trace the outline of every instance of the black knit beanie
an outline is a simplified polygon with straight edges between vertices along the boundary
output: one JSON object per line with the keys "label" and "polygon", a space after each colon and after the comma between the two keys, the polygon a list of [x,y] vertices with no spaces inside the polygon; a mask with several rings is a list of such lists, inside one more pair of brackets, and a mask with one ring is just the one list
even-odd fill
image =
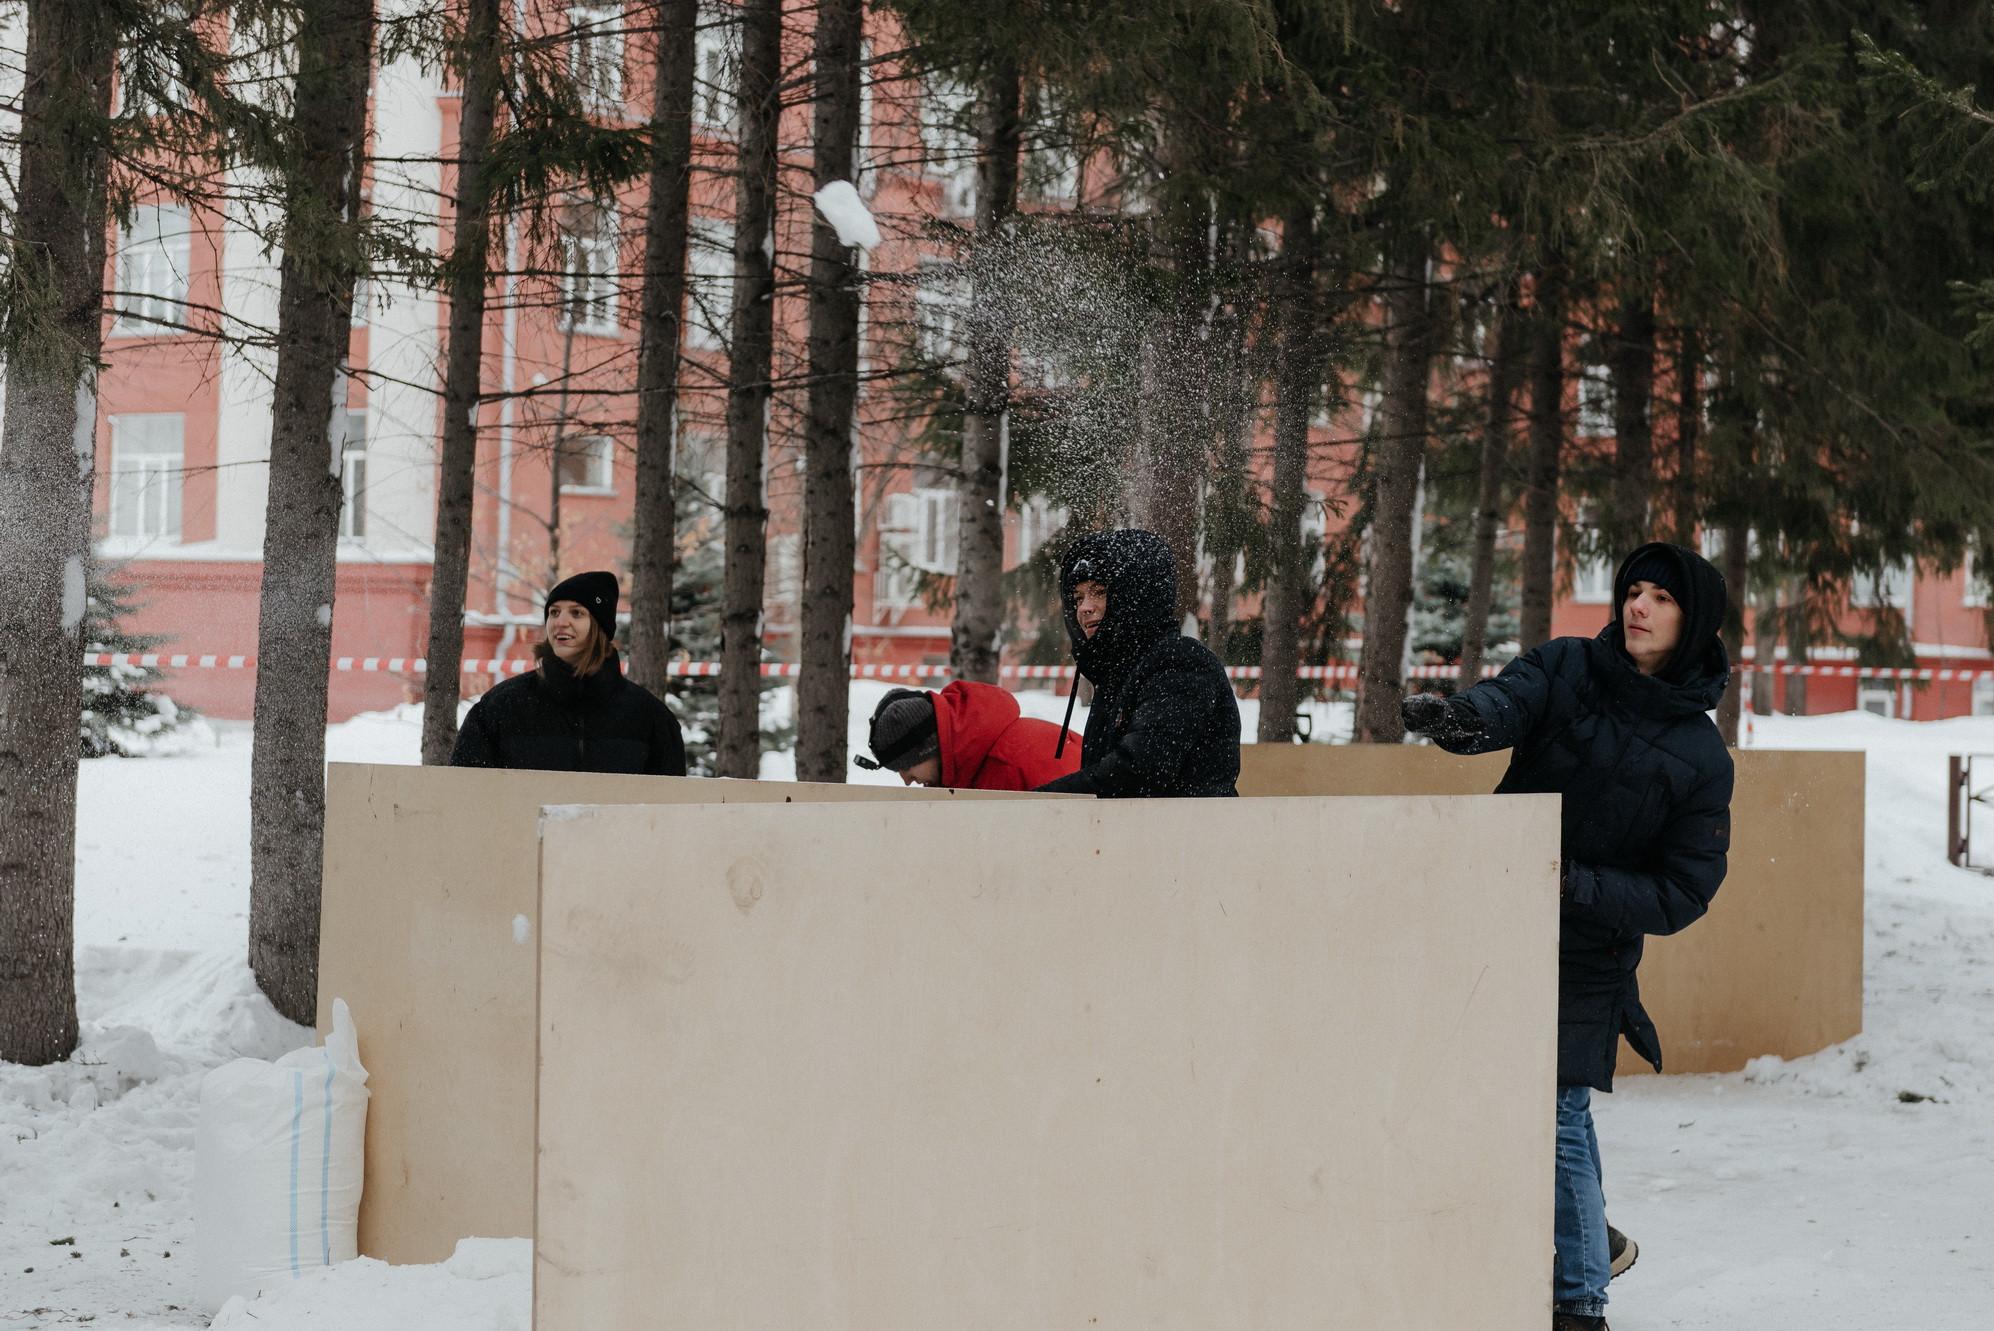
{"label": "black knit beanie", "polygon": [[869,744],[875,761],[861,765],[903,772],[940,753],[935,711],[931,695],[921,690],[893,689],[881,699],[870,721]]}
{"label": "black knit beanie", "polygon": [[1642,552],[1626,569],[1622,579],[1623,593],[1636,582],[1645,581],[1666,591],[1687,613],[1691,610],[1695,590],[1689,583],[1682,562],[1658,544]]}
{"label": "black knit beanie", "polygon": [[609,571],[591,571],[574,575],[560,582],[547,594],[542,616],[558,601],[566,600],[578,603],[589,613],[606,638],[614,639],[616,626],[615,621],[620,595],[620,585],[614,573]]}

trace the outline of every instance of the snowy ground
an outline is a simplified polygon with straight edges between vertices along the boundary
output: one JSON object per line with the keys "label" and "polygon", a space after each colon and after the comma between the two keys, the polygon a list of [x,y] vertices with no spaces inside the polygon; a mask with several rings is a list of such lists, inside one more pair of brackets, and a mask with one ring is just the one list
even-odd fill
{"label": "snowy ground", "polygon": [[[1612,1291],[1616,1331],[1686,1327],[1794,1331],[1918,1327],[1922,1331],[1981,1331],[1994,1324],[1994,898],[1994,879],[1949,867],[1943,859],[1945,753],[1994,750],[1994,719],[1916,725],[1859,715],[1759,721],[1759,746],[1868,750],[1868,926],[1866,1034],[1808,1059],[1717,1077],[1632,1078],[1598,1109],[1612,1219],[1643,1243],[1641,1264]],[[209,1326],[192,1304],[191,1164],[197,1086],[204,1070],[234,1055],[273,1056],[308,1039],[257,996],[241,959],[246,928],[248,733],[223,726],[212,749],[166,758],[85,763],[79,828],[78,967],[85,1047],[69,1064],[39,1070],[0,1064],[0,1329],[93,1323],[150,1330]],[[529,1323],[526,1243],[467,1244],[449,1263],[417,1269],[355,1261],[223,1314],[215,1327],[525,1331]],[[330,732],[334,760],[414,761],[420,716],[406,711],[358,719]],[[853,686],[855,733],[886,685]],[[1057,718],[1063,697],[1027,695],[1027,713]],[[1317,736],[1347,729],[1347,708],[1317,717]],[[771,755],[764,775],[785,775],[787,755]]]}

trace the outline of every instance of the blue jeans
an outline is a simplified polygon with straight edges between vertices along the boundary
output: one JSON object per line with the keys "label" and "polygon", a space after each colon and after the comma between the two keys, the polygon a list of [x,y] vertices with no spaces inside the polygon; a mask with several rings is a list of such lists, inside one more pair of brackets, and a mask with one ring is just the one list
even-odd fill
{"label": "blue jeans", "polygon": [[1583,1316],[1604,1316],[1611,1270],[1599,1150],[1590,1109],[1590,1087],[1580,1086],[1558,1088],[1555,1173],[1553,1309]]}

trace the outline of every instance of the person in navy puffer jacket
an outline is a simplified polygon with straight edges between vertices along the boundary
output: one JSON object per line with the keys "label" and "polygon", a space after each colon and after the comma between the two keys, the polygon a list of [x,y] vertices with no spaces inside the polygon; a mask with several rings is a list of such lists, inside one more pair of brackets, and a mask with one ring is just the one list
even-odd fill
{"label": "person in navy puffer jacket", "polygon": [[1468,754],[1511,748],[1513,757],[1496,793],[1557,793],[1563,795],[1554,1292],[1554,1331],[1603,1329],[1607,1281],[1633,1262],[1635,1245],[1606,1224],[1598,1151],[1590,1111],[1591,1091],[1610,1092],[1619,1037],[1660,1071],[1663,1058],[1657,1032],[1640,1003],[1636,974],[1645,936],[1673,934],[1702,917],[1726,875],[1733,762],[1710,715],[1730,680],[1729,661],[1718,634],[1729,609],[1724,579],[1704,558],[1679,546],[1652,542],[1630,553],[1615,575],[1616,617],[1596,638],[1557,638],[1518,657],[1497,676],[1450,698],[1417,694],[1402,705],[1406,726],[1451,751]]}

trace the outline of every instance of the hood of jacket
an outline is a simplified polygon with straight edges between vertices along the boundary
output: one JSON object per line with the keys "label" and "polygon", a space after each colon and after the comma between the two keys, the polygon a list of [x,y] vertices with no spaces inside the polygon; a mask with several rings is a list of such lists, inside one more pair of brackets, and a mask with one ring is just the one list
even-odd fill
{"label": "hood of jacket", "polygon": [[930,695],[934,707],[941,760],[941,784],[954,788],[968,788],[999,738],[1022,715],[1016,697],[998,686],[958,680]]}
{"label": "hood of jacket", "polygon": [[[1730,665],[1720,634],[1729,609],[1727,587],[1721,573],[1700,555],[1678,545],[1656,542],[1637,547],[1621,563],[1614,577],[1615,616],[1598,637],[1627,668],[1621,684],[1645,702],[1666,711],[1707,711],[1717,706],[1729,681]],[[1622,617],[1630,583],[1628,572],[1642,558],[1658,553],[1675,564],[1684,593],[1676,598],[1683,612],[1682,635],[1667,664],[1652,677],[1641,676],[1626,649]]]}
{"label": "hood of jacket", "polygon": [[[1150,646],[1179,632],[1174,613],[1177,593],[1174,560],[1168,544],[1156,534],[1135,528],[1091,533],[1076,540],[1061,563],[1060,590],[1063,614],[1079,672],[1098,685],[1121,676]],[[1107,613],[1091,639],[1083,635],[1076,615],[1074,588],[1082,581],[1097,581],[1107,588]]]}

